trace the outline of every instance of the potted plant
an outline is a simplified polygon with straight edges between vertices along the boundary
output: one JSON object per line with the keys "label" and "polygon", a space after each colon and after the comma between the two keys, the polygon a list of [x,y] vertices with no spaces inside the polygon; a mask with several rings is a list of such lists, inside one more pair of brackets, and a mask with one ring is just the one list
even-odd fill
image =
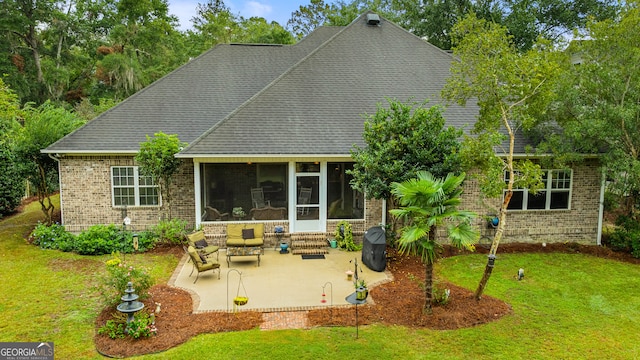
{"label": "potted plant", "polygon": [[235,305],[241,306],[246,305],[248,301],[248,297],[240,296],[236,296],[233,301]]}
{"label": "potted plant", "polygon": [[356,293],[356,299],[359,300],[365,300],[368,296],[368,291],[367,286],[365,280],[361,279],[355,283]]}
{"label": "potted plant", "polygon": [[246,214],[242,207],[234,207],[232,210],[232,215],[235,217],[240,219],[245,217],[246,215]]}
{"label": "potted plant", "polygon": [[348,221],[342,220],[337,225],[334,233],[335,239],[339,248],[344,249],[348,251],[356,251],[360,250],[359,246],[355,244],[353,240],[352,225]]}

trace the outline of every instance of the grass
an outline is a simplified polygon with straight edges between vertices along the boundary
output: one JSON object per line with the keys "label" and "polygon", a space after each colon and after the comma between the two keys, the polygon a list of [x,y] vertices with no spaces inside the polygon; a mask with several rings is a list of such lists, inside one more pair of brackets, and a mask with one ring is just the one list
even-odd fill
{"label": "grass", "polygon": [[[200,335],[184,344],[166,352],[139,357],[143,359],[184,359],[188,358],[245,359],[400,359],[640,359],[640,266],[575,254],[499,254],[486,294],[502,299],[513,306],[513,314],[492,323],[468,329],[453,331],[437,331],[377,325],[361,326],[356,340],[356,329],[339,327],[304,330],[262,331],[257,329],[243,332]],[[104,262],[109,256],[91,257],[39,249],[26,243],[23,237],[41,216],[37,202],[31,205],[24,213],[0,222],[0,341],[54,341],[56,358],[92,359],[101,357],[93,348],[94,320],[101,307],[97,293],[91,290],[97,276],[104,271]],[[443,259],[437,266],[438,276],[474,290],[486,261],[486,256],[470,255]],[[166,282],[177,262],[169,257],[140,254],[132,257],[135,264],[148,267],[158,282]],[[525,270],[525,280],[517,281],[515,276],[519,267]]]}

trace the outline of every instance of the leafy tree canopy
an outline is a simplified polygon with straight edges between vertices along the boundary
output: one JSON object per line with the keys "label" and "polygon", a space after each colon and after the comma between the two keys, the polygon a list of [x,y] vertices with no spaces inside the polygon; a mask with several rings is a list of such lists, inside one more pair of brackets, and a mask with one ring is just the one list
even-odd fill
{"label": "leafy tree canopy", "polygon": [[[559,82],[558,91],[559,95],[550,117],[552,121],[541,135],[545,142],[543,150],[555,152],[562,164],[575,159],[575,153],[600,153],[608,178],[612,180],[611,188],[617,194],[626,196],[628,201],[626,211],[634,217],[638,217],[637,205],[640,201],[640,32],[640,9],[637,2],[632,2],[627,5],[619,18],[588,23],[588,40],[574,41],[566,52],[572,54],[573,62],[565,61],[565,70]],[[559,124],[563,133],[554,134]]]}
{"label": "leafy tree canopy", "polygon": [[351,152],[354,163],[352,186],[366,194],[367,198],[388,199],[391,194],[391,183],[405,181],[416,176],[417,172],[421,170],[429,171],[436,176],[445,176],[450,172],[460,172],[459,145],[458,139],[463,132],[451,127],[445,129],[445,121],[440,106],[426,107],[426,103],[418,104],[414,102],[402,103],[396,100],[387,99],[388,108],[378,104],[376,113],[368,116],[365,122],[363,136],[366,148],[355,147]]}
{"label": "leafy tree canopy", "polygon": [[141,174],[152,177],[155,183],[159,185],[161,193],[163,196],[163,207],[168,210],[168,216],[171,220],[171,194],[170,189],[173,175],[178,171],[182,161],[174,156],[185,147],[186,143],[181,142],[176,135],[169,135],[159,132],[154,134],[153,138],[147,135],[147,141],[140,144],[140,150],[135,158],[140,167]]}
{"label": "leafy tree canopy", "polygon": [[[443,97],[464,106],[470,100],[477,101],[480,111],[471,136],[466,137],[462,153],[466,163],[478,168],[478,177],[482,191],[489,197],[504,195],[499,211],[499,224],[492,243],[490,254],[494,258],[506,226],[507,210],[515,186],[522,186],[534,191],[540,188],[542,175],[539,165],[528,160],[514,161],[517,134],[524,130],[531,129],[541,121],[555,95],[553,82],[559,77],[560,69],[556,53],[549,43],[541,40],[530,50],[521,53],[517,48],[513,38],[503,26],[478,18],[471,13],[453,27],[454,53],[459,61],[452,62],[451,75],[443,91]],[[478,300],[482,294],[494,265],[490,257],[476,293]]]}

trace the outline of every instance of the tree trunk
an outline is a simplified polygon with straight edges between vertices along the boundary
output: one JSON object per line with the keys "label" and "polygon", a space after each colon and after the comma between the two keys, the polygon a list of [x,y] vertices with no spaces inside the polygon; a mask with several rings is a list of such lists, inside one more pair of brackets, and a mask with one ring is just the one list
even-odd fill
{"label": "tree trunk", "polygon": [[45,218],[44,222],[47,226],[52,224],[52,217],[55,207],[52,202],[48,194],[48,189],[46,177],[46,172],[44,168],[39,165],[39,174],[40,178],[39,183],[36,190],[39,202]]}
{"label": "tree trunk", "polygon": [[515,136],[506,118],[503,118],[504,124],[509,133],[509,153],[507,156],[506,167],[509,172],[509,180],[507,183],[507,190],[500,208],[499,215],[499,224],[492,243],[487,262],[483,275],[474,294],[475,299],[478,301],[480,300],[493,269],[495,263],[497,250],[505,229],[506,225],[507,209],[510,201],[513,195],[513,189],[515,178],[515,173],[513,165],[513,155],[515,139]]}
{"label": "tree trunk", "polygon": [[433,290],[433,263],[427,261],[425,268],[425,297],[424,312],[428,314],[432,314]]}
{"label": "tree trunk", "polygon": [[483,276],[475,292],[475,299],[479,301],[480,300],[490,276],[491,276],[494,265],[493,265],[491,260],[489,259],[486,266],[484,271]]}

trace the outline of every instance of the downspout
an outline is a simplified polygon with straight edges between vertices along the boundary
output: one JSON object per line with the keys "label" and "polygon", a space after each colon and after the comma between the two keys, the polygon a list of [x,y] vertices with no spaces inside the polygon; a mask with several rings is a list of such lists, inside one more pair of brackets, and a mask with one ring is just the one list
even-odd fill
{"label": "downspout", "polygon": [[382,218],[381,222],[382,226],[386,228],[386,220],[387,208],[387,204],[386,199],[383,199],[382,202]]}
{"label": "downspout", "polygon": [[201,192],[200,173],[200,162],[194,160],[194,192],[195,214],[195,228],[198,229],[200,228],[202,220]]}
{"label": "downspout", "polygon": [[62,157],[58,154],[54,154],[48,153],[48,156],[56,162],[58,166],[58,174],[59,174],[58,178],[59,186],[58,185],[59,190],[60,204],[61,225],[64,225],[65,221],[64,223],[63,199],[62,184],[60,164],[60,157]]}
{"label": "downspout", "polygon": [[604,199],[605,189],[606,177],[604,169],[602,171],[601,187],[600,191],[599,208],[598,222],[597,233],[597,244],[598,246],[602,245],[602,231],[603,225],[604,203]]}

